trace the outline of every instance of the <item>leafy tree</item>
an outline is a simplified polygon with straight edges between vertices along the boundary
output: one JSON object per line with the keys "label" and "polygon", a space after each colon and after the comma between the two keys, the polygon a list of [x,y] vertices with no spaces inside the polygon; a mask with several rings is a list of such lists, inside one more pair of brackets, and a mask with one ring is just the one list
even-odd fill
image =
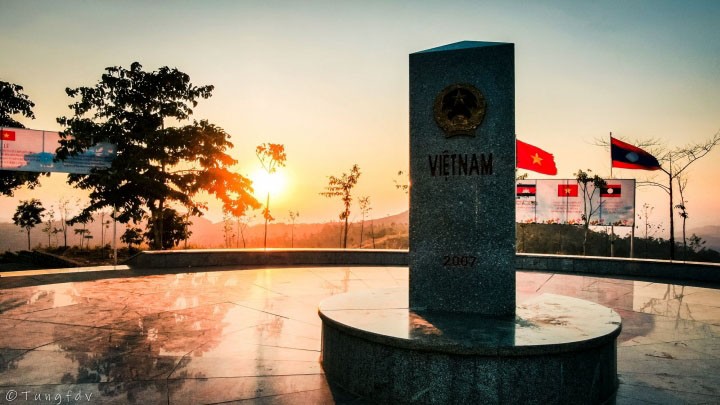
{"label": "leafy tree", "polygon": [[[59,224],[60,227],[58,228],[63,235],[64,239],[64,247],[68,247],[67,240],[67,235],[68,229],[70,225],[68,222],[69,218],[69,207],[70,201],[66,198],[61,198],[58,203],[58,209],[60,217]],[[77,203],[79,205],[79,199]]]}
{"label": "leafy tree", "polygon": [[[637,214],[638,218],[644,223],[642,224],[644,231],[644,251],[645,257],[649,257],[648,254],[648,241],[652,240],[652,239],[658,231],[662,231],[662,224],[653,224],[649,222],[650,217],[655,207],[645,202],[642,207],[641,212]],[[635,227],[639,229],[640,225],[639,224]]]}
{"label": "leafy tree", "polygon": [[[35,105],[23,91],[23,86],[10,83],[4,81],[0,81],[0,127],[5,127],[26,128],[23,124],[11,117],[18,114],[33,120],[35,117],[32,109]],[[18,171],[10,171],[0,170],[0,195],[13,196],[14,190],[24,185],[31,189],[39,185],[38,179],[41,173]]]}
{"label": "leafy tree", "polygon": [[90,241],[95,237],[89,232],[91,231],[87,230],[83,237],[85,239],[85,243],[86,249],[89,249],[89,245]]}
{"label": "leafy tree", "polygon": [[74,115],[70,117],[60,117],[57,121],[66,128],[61,134],[61,146],[58,150],[58,158],[63,159],[82,152],[102,141],[116,145],[117,155],[109,169],[92,169],[91,174],[70,174],[68,183],[91,192],[89,205],[70,221],[75,222],[91,216],[93,212],[115,206],[117,219],[120,223],[137,222],[147,215],[153,250],[171,246],[163,241],[167,206],[173,202],[190,208],[193,215],[202,215],[203,207],[192,200],[198,191],[205,191],[219,198],[226,209],[236,215],[241,215],[247,207],[258,207],[258,202],[250,195],[251,182],[246,178],[229,170],[229,166],[238,162],[225,152],[233,146],[224,130],[204,120],[180,126],[167,126],[166,122],[180,124],[189,120],[199,100],[211,97],[213,86],[194,86],[188,75],[174,68],[164,67],[147,73],[137,61],[127,69],[120,67],[109,67],[96,85],[90,87],[66,88],[66,94],[77,100],[70,106]]}
{"label": "leafy tree", "polygon": [[589,229],[592,217],[601,209],[601,204],[594,204],[592,200],[596,197],[599,197],[601,188],[606,186],[606,181],[597,175],[591,176],[591,170],[583,171],[580,168],[577,173],[574,174],[583,198],[583,214],[582,216],[584,232],[583,245],[583,255],[587,255],[587,248]]}
{"label": "leafy tree", "polygon": [[[186,221],[185,217],[179,214],[176,210],[169,208],[165,208],[163,218],[163,233],[161,241],[162,241],[161,249],[170,249],[179,245],[180,242],[188,238],[192,234],[189,230],[190,222]],[[148,229],[144,236],[153,245],[157,244],[155,228],[149,225]]]}
{"label": "leafy tree", "polygon": [[[360,197],[358,201],[362,219],[361,219],[360,242],[360,247],[362,247],[364,228],[364,222],[366,215],[368,215],[372,208],[370,204],[370,196],[363,196],[365,197]],[[371,236],[372,234],[372,223],[371,225]],[[374,236],[373,239],[374,241]]]}
{"label": "leafy tree", "polygon": [[705,249],[704,245],[706,244],[706,241],[702,240],[702,238],[693,233],[689,239],[689,245],[690,247],[693,252],[699,252]]}
{"label": "leafy tree", "polygon": [[55,212],[53,206],[50,206],[50,208],[44,215],[45,219],[43,229],[42,227],[42,232],[47,233],[48,237],[48,248],[52,247],[51,246],[51,237],[55,237],[57,245],[57,234],[63,231],[59,228],[55,227]]}
{"label": "leafy tree", "polygon": [[294,246],[294,232],[295,220],[300,216],[299,211],[292,212],[294,211],[290,210],[289,212],[289,216],[291,220],[292,224],[291,229],[291,248],[295,247]]}
{"label": "leafy tree", "polygon": [[676,177],[678,185],[678,191],[679,189],[681,203],[674,206],[678,209],[678,213],[682,219],[682,227],[683,249],[683,260],[687,260],[687,248],[686,227],[686,223],[689,216],[686,205],[687,202],[684,197],[683,193],[687,186],[687,179],[683,176]]}
{"label": "leafy tree", "polygon": [[[93,238],[90,233],[90,230],[86,228],[88,222],[94,222],[94,218],[91,216],[86,217],[81,217],[77,219],[76,223],[82,224],[82,229],[74,229],[74,232],[76,235],[80,235],[80,249],[82,250],[83,246],[83,242],[89,243],[89,240]],[[86,247],[90,247],[87,244]]]}
{"label": "leafy tree", "polygon": [[[250,217],[246,214],[239,216],[235,216],[237,234],[239,234],[240,238],[236,238],[236,247],[239,248],[240,239],[242,238],[243,248],[246,248],[246,240],[244,236],[244,231],[247,227],[250,220]],[[254,218],[254,214],[252,217]]]}
{"label": "leafy tree", "polygon": [[224,243],[226,248],[230,248],[232,245],[232,240],[237,236],[233,232],[233,227],[232,218],[226,211],[223,215],[223,229]]}
{"label": "leafy tree", "polygon": [[[256,155],[263,168],[269,175],[277,171],[277,167],[285,167],[286,155],[284,145],[280,144],[264,143],[256,147]],[[274,220],[270,213],[270,193],[268,190],[265,207],[263,211],[263,215],[265,220],[264,235],[264,248],[267,248],[267,232],[268,222]]]}
{"label": "leafy tree", "polygon": [[667,186],[654,182],[646,182],[646,184],[658,186],[667,192],[669,196],[670,230],[670,260],[675,260],[675,248],[673,200],[673,188],[672,184],[674,179],[679,182],[680,178],[691,164],[710,153],[712,149],[720,143],[720,130],[715,135],[706,141],[673,149],[660,155],[659,159],[663,165],[662,170],[668,177],[668,181]]}
{"label": "leafy tree", "polygon": [[23,86],[10,83],[4,81],[0,81],[0,126],[4,126],[20,128],[25,128],[22,123],[12,118],[12,115],[19,114],[31,119],[35,118],[32,109],[35,105],[23,91]]}
{"label": "leafy tree", "polygon": [[105,220],[106,216],[112,216],[112,214],[104,211],[100,211],[101,238],[101,248],[105,248],[105,233],[108,228],[109,230],[109,227],[112,222],[110,219]]}
{"label": "leafy tree", "polygon": [[343,244],[343,248],[347,248],[348,230],[348,221],[350,214],[350,208],[352,201],[351,191],[357,183],[361,173],[357,164],[354,164],[349,174],[344,172],[340,177],[330,176],[328,178],[328,186],[326,186],[326,191],[319,194],[329,198],[334,197],[341,197],[344,205],[344,210],[340,213],[339,217],[342,222],[344,219]]}
{"label": "leafy tree", "polygon": [[143,241],[144,239],[142,231],[140,228],[136,227],[127,226],[125,231],[121,237],[121,242],[122,242],[128,245],[128,249],[132,251],[132,246],[135,245],[139,246]]}
{"label": "leafy tree", "polygon": [[19,204],[13,217],[14,224],[24,229],[27,233],[28,251],[31,247],[30,235],[31,229],[42,222],[42,215],[45,210],[40,201],[36,199],[28,200],[24,200]]}

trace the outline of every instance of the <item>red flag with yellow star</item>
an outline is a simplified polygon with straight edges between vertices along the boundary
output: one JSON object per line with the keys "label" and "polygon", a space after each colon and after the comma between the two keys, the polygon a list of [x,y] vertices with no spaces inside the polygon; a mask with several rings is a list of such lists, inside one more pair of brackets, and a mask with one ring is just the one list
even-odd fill
{"label": "red flag with yellow star", "polygon": [[535,146],[516,140],[516,168],[529,170],[548,175],[557,175],[557,170],[553,155]]}
{"label": "red flag with yellow star", "polygon": [[3,141],[15,141],[16,137],[16,135],[15,131],[8,130],[4,129],[0,130],[0,136]]}

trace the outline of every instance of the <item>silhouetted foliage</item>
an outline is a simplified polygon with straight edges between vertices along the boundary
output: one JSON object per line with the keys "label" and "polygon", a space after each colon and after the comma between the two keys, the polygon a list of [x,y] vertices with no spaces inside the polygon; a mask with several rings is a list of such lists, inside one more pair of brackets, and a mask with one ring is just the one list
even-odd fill
{"label": "silhouetted foliage", "polygon": [[[0,81],[0,127],[26,128],[23,124],[11,116],[18,114],[30,119],[35,119],[33,111],[34,104],[24,92],[22,86],[10,83],[4,81]],[[38,180],[41,173],[18,171],[10,171],[0,170],[0,194],[8,196],[13,196],[14,190],[24,185],[31,189],[39,185]]]}
{"label": "silhouetted foliage", "polygon": [[289,212],[289,216],[291,220],[292,225],[291,228],[291,248],[294,248],[294,233],[295,221],[300,215],[299,211],[294,211],[290,210]]}
{"label": "silhouetted foliage", "polygon": [[13,223],[22,228],[27,232],[28,251],[31,249],[30,234],[31,229],[42,222],[42,214],[45,210],[40,201],[35,199],[21,201],[13,216]]}
{"label": "silhouetted foliage", "polygon": [[122,243],[128,244],[128,249],[132,251],[133,245],[138,246],[143,242],[143,234],[141,228],[128,226],[123,234],[122,234],[120,239]]}
{"label": "silhouetted foliage", "polygon": [[[369,214],[372,209],[369,196],[363,196],[365,197],[360,197],[358,202],[361,213],[361,223],[360,238],[359,247],[362,248],[363,242],[364,226],[365,218]],[[374,242],[374,233],[372,227],[372,221],[371,223],[371,236]]]}
{"label": "silhouetted foliage", "polygon": [[[583,254],[583,242],[585,231],[582,227],[564,224],[545,224],[517,223],[516,227],[517,247],[518,252],[529,253],[576,255]],[[610,256],[611,249],[610,245],[614,242],[614,257],[630,257],[630,236],[612,239],[612,235],[607,232],[600,232],[589,229],[586,247],[586,254],[592,256]],[[650,236],[646,238],[635,237],[635,251],[633,256],[637,258],[668,259],[669,240]],[[705,242],[694,234],[689,239],[687,255],[687,261],[720,262],[720,252],[711,249],[707,249],[703,246]]]}
{"label": "silhouetted foliage", "polygon": [[600,210],[601,206],[600,204],[593,204],[593,200],[596,198],[600,199],[601,188],[606,186],[606,181],[597,175],[591,176],[591,170],[584,171],[580,169],[574,174],[578,184],[580,193],[582,194],[583,202],[583,213],[582,217],[584,230],[585,230],[583,238],[583,255],[585,255],[588,241],[589,227],[593,216]]}
{"label": "silhouetted foliage", "polygon": [[135,61],[128,69],[121,67],[109,67],[96,85],[89,87],[68,88],[65,93],[78,100],[69,106],[75,115],[58,118],[58,122],[66,128],[61,134],[61,146],[58,150],[58,158],[62,159],[82,152],[101,141],[117,145],[117,156],[109,169],[93,169],[90,174],[70,174],[68,180],[71,185],[90,191],[90,203],[72,221],[89,217],[93,212],[115,206],[117,210],[117,220],[122,223],[137,222],[148,214],[152,239],[152,248],[159,249],[168,245],[163,242],[164,215],[168,203],[175,202],[188,208],[192,215],[201,215],[204,207],[192,200],[194,195],[202,189],[221,200],[226,210],[239,216],[249,207],[259,207],[258,203],[250,193],[251,185],[248,179],[230,170],[229,166],[238,162],[225,152],[233,146],[224,130],[204,120],[177,127],[166,126],[166,122],[181,122],[189,120],[199,99],[210,98],[213,86],[193,86],[188,75],[174,68],[164,67],[152,72],[143,71],[141,65]]}
{"label": "silhouetted foliage", "polygon": [[47,245],[48,249],[51,248],[51,238],[55,237],[57,244],[57,234],[62,232],[62,229],[55,227],[55,212],[53,206],[49,206],[51,207],[45,211],[44,218],[45,216],[44,225],[41,231],[48,235],[48,243]]}
{"label": "silhouetted foliage", "polygon": [[74,233],[80,236],[80,249],[82,250],[84,242],[86,244],[86,248],[89,248],[89,240],[93,238],[89,229],[87,229],[87,224],[90,222],[94,222],[94,217],[88,216],[89,217],[83,217],[79,218],[76,222],[82,224],[82,229],[74,229]]}
{"label": "silhouetted foliage", "polygon": [[348,236],[348,221],[350,214],[350,208],[352,201],[351,191],[357,183],[361,173],[358,165],[354,164],[349,174],[343,173],[341,177],[329,176],[328,185],[325,192],[319,193],[327,198],[339,196],[342,200],[344,205],[344,210],[340,213],[339,217],[341,221],[344,220],[344,231],[343,248],[347,248]]}
{"label": "silhouetted foliage", "polygon": [[[188,238],[191,233],[189,230],[190,222],[186,221],[186,218],[175,210],[170,208],[165,208],[163,214],[163,232],[161,241],[162,241],[161,249],[170,249],[179,245],[180,242]],[[156,245],[157,241],[156,239],[155,228],[149,227],[144,236],[152,245]]]}

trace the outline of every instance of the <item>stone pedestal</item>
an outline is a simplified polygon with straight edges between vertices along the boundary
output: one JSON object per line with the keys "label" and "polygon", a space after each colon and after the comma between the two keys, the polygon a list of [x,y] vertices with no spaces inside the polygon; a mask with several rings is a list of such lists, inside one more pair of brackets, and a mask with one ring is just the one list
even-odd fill
{"label": "stone pedestal", "polygon": [[407,289],[391,289],[338,295],[322,302],[319,312],[322,319],[323,367],[330,380],[351,392],[377,403],[458,404],[520,403],[525,404],[590,404],[611,402],[617,389],[616,364],[616,338],[620,331],[620,318],[617,313],[601,305],[573,298],[547,294],[524,301],[517,308],[517,318],[512,320],[464,314],[418,313],[407,308]]}

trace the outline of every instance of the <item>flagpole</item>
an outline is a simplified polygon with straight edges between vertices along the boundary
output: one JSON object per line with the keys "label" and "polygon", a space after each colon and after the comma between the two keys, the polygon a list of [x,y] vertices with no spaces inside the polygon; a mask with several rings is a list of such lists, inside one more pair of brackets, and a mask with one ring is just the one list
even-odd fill
{"label": "flagpole", "polygon": [[113,208],[113,244],[112,242],[113,248],[113,253],[114,261],[112,265],[117,266],[118,261],[117,254],[117,243],[116,241],[117,237],[116,233],[117,229],[117,222],[116,218],[117,214],[116,206],[114,203]]}
{"label": "flagpole", "polygon": [[[610,239],[610,257],[614,257],[614,224],[611,223],[610,228],[611,232]],[[612,153],[612,131],[609,132],[610,138],[610,142],[611,154],[610,158],[611,162],[610,167],[610,178],[613,179],[613,174]]]}
{"label": "flagpole", "polygon": [[611,156],[610,161],[611,159],[610,172],[610,178],[613,178],[613,174],[612,155],[612,133],[610,130],[610,140]]}

